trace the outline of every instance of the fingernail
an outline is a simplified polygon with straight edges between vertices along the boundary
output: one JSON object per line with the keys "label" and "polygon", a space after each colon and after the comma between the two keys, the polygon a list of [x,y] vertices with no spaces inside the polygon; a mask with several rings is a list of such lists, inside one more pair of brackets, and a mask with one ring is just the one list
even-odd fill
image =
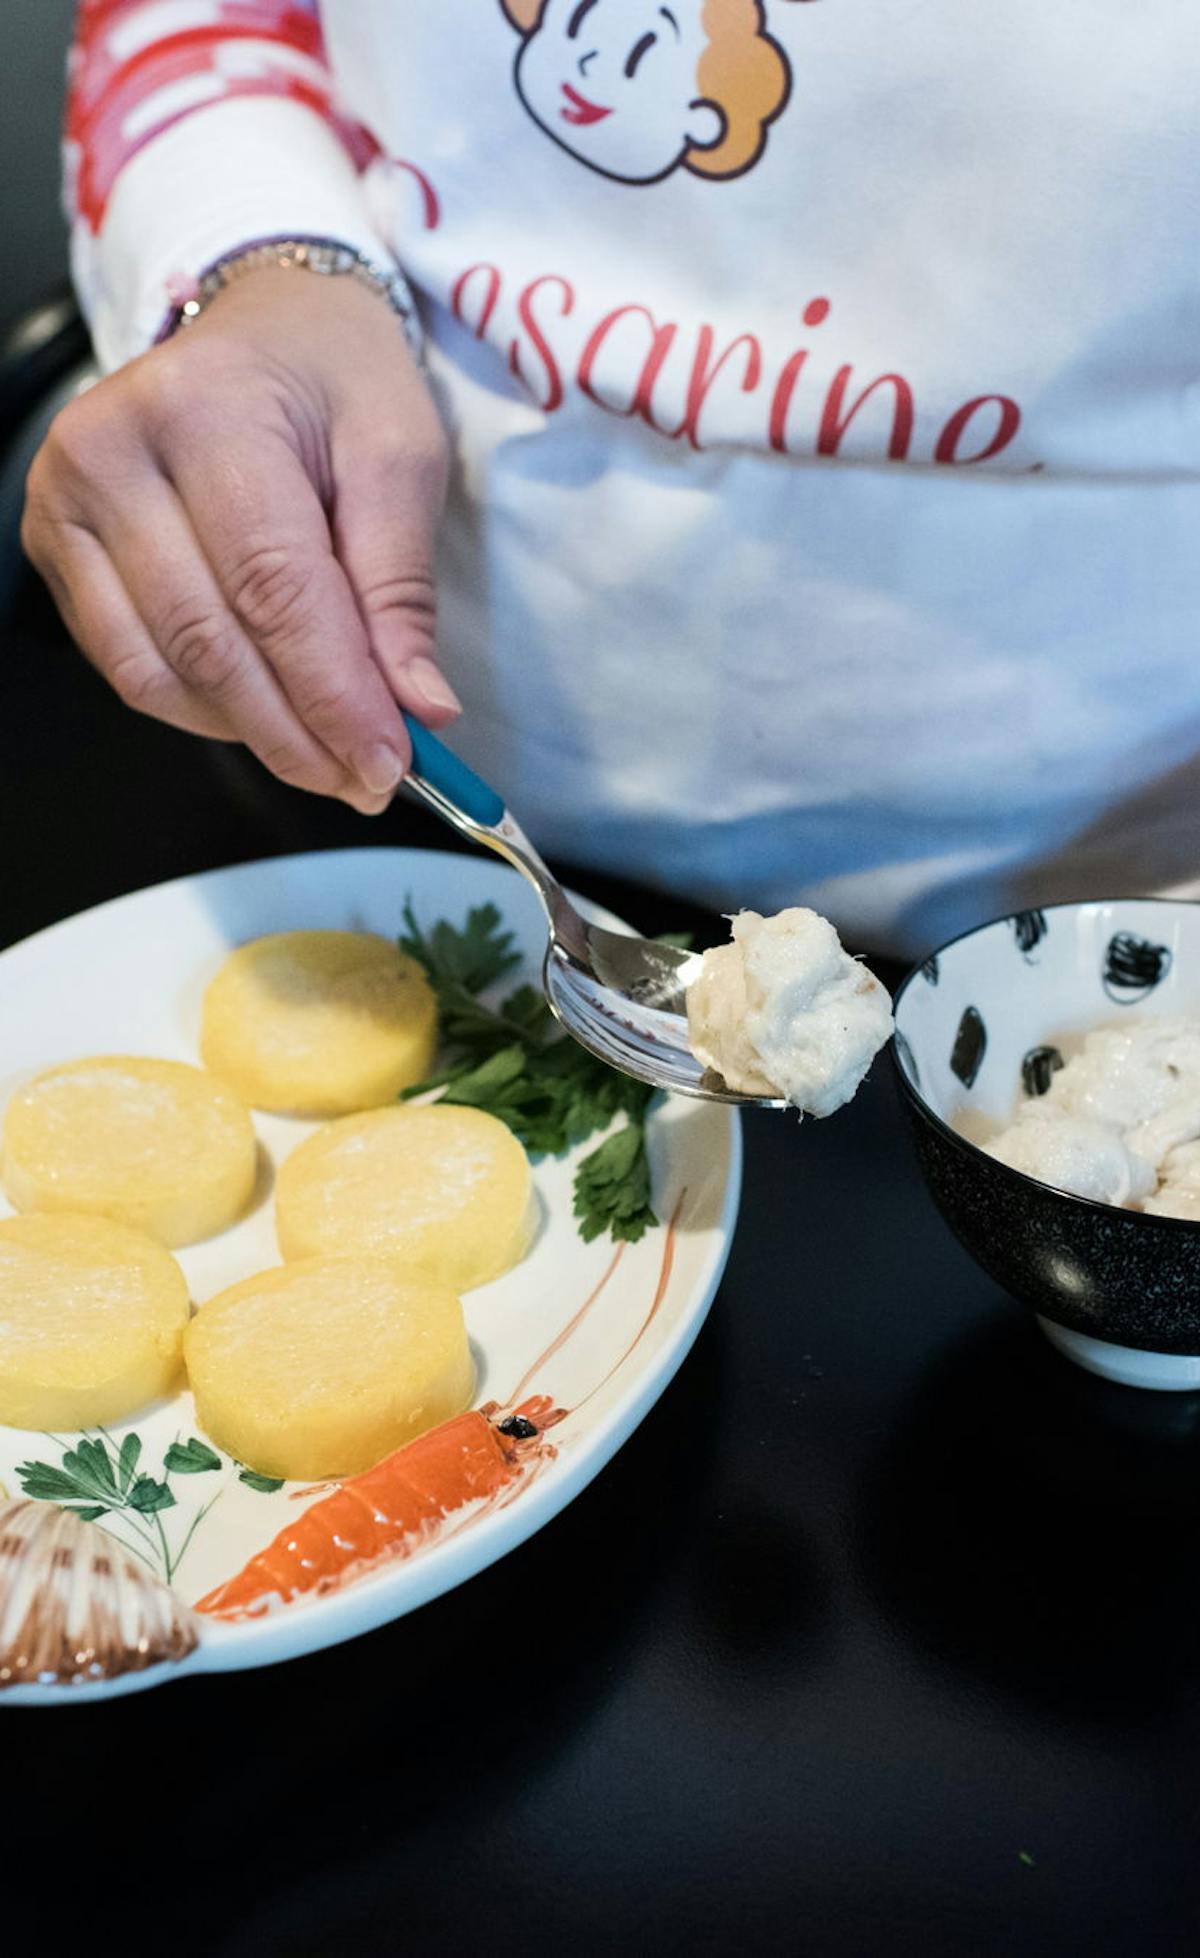
{"label": "fingernail", "polygon": [[430,659],[422,657],[414,661],[409,669],[409,678],[430,706],[461,714],[462,704],[438,667]]}
{"label": "fingernail", "polygon": [[389,743],[377,743],[364,750],[356,759],[356,772],[360,780],[371,793],[377,795],[386,795],[396,788],[404,773],[404,766],[398,753]]}
{"label": "fingernail", "polygon": [[342,799],[359,814],[368,817],[375,817],[383,813],[389,805],[390,798],[386,796],[375,796],[362,791],[347,789],[342,792]]}

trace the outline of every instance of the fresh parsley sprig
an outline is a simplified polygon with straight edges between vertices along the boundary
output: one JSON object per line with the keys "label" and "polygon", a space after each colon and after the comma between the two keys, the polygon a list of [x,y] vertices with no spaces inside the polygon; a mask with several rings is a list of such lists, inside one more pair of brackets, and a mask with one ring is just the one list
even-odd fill
{"label": "fresh parsley sprig", "polygon": [[560,1030],[543,995],[530,985],[520,987],[493,1007],[478,996],[521,962],[495,905],[472,908],[461,931],[443,920],[424,932],[409,901],[405,906],[400,949],[422,965],[437,996],[447,1061],[439,1072],[406,1092],[408,1097],[439,1088],[445,1102],[480,1108],[506,1123],[526,1148],[536,1154],[561,1154],[624,1115],[626,1124],[581,1161],[574,1177],[574,1211],[585,1242],[608,1231],[614,1240],[638,1241],[657,1221],[651,1205],[645,1146],[645,1115],[654,1090],[607,1066]]}
{"label": "fresh parsley sprig", "polygon": [[614,1240],[641,1237],[647,1216],[653,1221],[643,1125],[631,1122],[615,1132],[583,1160],[576,1174],[573,1206],[582,1239],[589,1242],[608,1228]]}

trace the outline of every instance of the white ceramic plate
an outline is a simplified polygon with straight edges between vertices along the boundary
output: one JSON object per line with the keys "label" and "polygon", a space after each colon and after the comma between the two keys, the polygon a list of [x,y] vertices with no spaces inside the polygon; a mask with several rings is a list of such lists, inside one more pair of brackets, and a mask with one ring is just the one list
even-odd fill
{"label": "white ceramic plate", "polygon": [[[12,1685],[0,1702],[91,1699],[191,1674],[275,1663],[345,1640],[401,1615],[469,1578],[544,1525],[594,1477],[649,1410],[685,1356],[706,1314],[727,1257],[740,1189],[740,1132],[733,1110],[675,1098],[652,1109],[648,1134],[658,1227],[617,1253],[607,1237],[586,1246],[577,1235],[571,1207],[573,1164],[599,1137],[562,1160],[543,1160],[534,1168],[543,1221],[531,1253],[517,1269],[464,1299],[478,1373],[476,1404],[500,1403],[501,1417],[533,1395],[568,1413],[530,1448],[497,1501],[450,1504],[422,1542],[328,1593],[272,1606],[264,1615],[231,1623],[202,1617],[197,1648],[186,1658],[88,1685]],[[0,1104],[31,1073],[72,1056],[121,1051],[196,1062],[200,1002],[205,985],[231,948],[259,934],[300,927],[358,928],[396,936],[407,896],[421,923],[463,922],[470,907],[492,901],[515,932],[526,962],[500,989],[537,978],[545,934],[536,900],[518,875],[486,860],[396,849],[366,849],[277,859],[173,882],[99,907],[40,934],[0,955]],[[189,1472],[165,1467],[167,1451],[197,1440],[216,1456],[196,1424],[190,1395],[182,1393],[94,1441],[107,1452],[121,1496],[120,1450],[141,1444],[122,1502],[95,1521],[139,1554],[189,1606],[226,1580],[323,1495],[249,1486],[228,1457]],[[256,1209],[223,1236],[178,1253],[198,1306],[234,1280],[279,1262],[267,1178]],[[27,1493],[30,1463],[61,1472],[80,1438],[0,1429],[0,1484],[11,1498]],[[315,1125],[261,1114],[254,1118],[267,1156],[275,1167]],[[139,1476],[166,1487],[174,1501],[157,1511],[129,1505]]]}

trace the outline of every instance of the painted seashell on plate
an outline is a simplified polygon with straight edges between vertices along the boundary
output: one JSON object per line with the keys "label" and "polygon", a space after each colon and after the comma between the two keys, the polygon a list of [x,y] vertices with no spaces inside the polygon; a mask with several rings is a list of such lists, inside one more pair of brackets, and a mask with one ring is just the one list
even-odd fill
{"label": "painted seashell on plate", "polygon": [[0,1689],[27,1684],[77,1686],[93,1684],[184,1657],[198,1644],[191,1612],[162,1581],[138,1565],[111,1536],[71,1513],[44,1502],[17,1500],[0,1504]]}

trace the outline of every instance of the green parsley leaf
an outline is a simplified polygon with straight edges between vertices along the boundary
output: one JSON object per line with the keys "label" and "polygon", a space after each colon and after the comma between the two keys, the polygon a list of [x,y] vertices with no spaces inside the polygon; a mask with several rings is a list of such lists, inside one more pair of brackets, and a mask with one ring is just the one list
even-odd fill
{"label": "green parsley leaf", "polygon": [[135,1433],[130,1433],[122,1444],[118,1460],[118,1481],[122,1493],[128,1492],[140,1457],[142,1445],[140,1437]]}
{"label": "green parsley leaf", "polygon": [[638,1241],[657,1221],[650,1202],[649,1177],[642,1126],[630,1123],[606,1139],[580,1163],[575,1180],[574,1210],[583,1241],[590,1241],[607,1229],[615,1240]]}
{"label": "green parsley leaf", "polygon": [[98,1496],[116,1498],[119,1492],[113,1466],[106,1444],[102,1441],[84,1437],[74,1450],[67,1450],[63,1457],[63,1468],[83,1485],[91,1488]]}
{"label": "green parsley leaf", "polygon": [[528,1044],[543,1046],[553,1039],[559,1045],[558,1026],[544,994],[539,990],[527,984],[516,989],[504,1002],[502,1012],[504,1020],[515,1029]]}
{"label": "green parsley leaf", "polygon": [[[441,1070],[405,1092],[404,1099],[438,1090],[446,1103],[479,1108],[507,1124],[531,1155],[560,1155],[625,1115],[628,1124],[582,1164],[576,1174],[575,1209],[585,1241],[608,1229],[615,1238],[635,1239],[654,1223],[642,1137],[646,1112],[653,1090],[602,1063],[560,1029],[542,992],[524,984],[494,1006],[477,995],[519,962],[511,932],[504,929],[495,906],[476,907],[461,932],[444,920],[423,932],[408,901],[403,912],[406,930],[399,947],[422,964],[437,996],[445,1059]],[[623,1136],[629,1139],[604,1155]]]}
{"label": "green parsley leaf", "polygon": [[408,899],[403,913],[407,934],[399,939],[400,949],[422,964],[436,990],[444,985],[461,987],[473,996],[520,963],[520,953],[513,948],[513,932],[501,928],[500,912],[491,903],[472,909],[461,932],[442,920],[427,935],[422,932]]}
{"label": "green parsley leaf", "polygon": [[147,1515],[175,1505],[175,1498],[165,1481],[156,1481],[150,1475],[134,1473],[141,1450],[140,1438],[127,1436],[114,1462],[105,1439],[83,1437],[74,1448],[64,1450],[61,1467],[35,1462],[20,1464],[16,1470],[24,1493],[32,1499],[53,1502],[93,1520],[104,1513],[130,1509]]}
{"label": "green parsley leaf", "polygon": [[164,1466],[167,1472],[189,1474],[218,1470],[222,1467],[221,1458],[214,1450],[194,1436],[185,1443],[172,1443],[164,1454]]}
{"label": "green parsley leaf", "polygon": [[166,1483],[144,1474],[138,1476],[130,1491],[128,1499],[129,1507],[142,1514],[151,1514],[175,1506],[176,1499]]}
{"label": "green parsley leaf", "polygon": [[484,1060],[451,1078],[443,1099],[462,1105],[489,1107],[509,1096],[517,1083],[523,1081],[526,1073],[527,1055],[523,1045],[515,1044],[498,1049]]}
{"label": "green parsley leaf", "polygon": [[25,1495],[34,1500],[65,1504],[95,1492],[80,1485],[76,1478],[49,1464],[30,1462],[18,1465],[16,1472]]}
{"label": "green parsley leaf", "polygon": [[243,1466],[238,1475],[238,1481],[258,1493],[272,1493],[283,1487],[283,1479],[268,1477]]}

